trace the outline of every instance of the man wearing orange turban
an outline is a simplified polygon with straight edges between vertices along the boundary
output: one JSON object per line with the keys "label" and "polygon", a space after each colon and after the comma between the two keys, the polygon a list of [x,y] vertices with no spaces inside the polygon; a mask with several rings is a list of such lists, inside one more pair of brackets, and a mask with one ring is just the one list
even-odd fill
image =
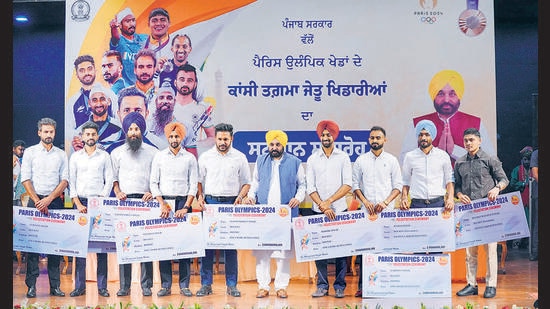
{"label": "man wearing orange turban", "polygon": [[429,120],[435,123],[437,135],[433,140],[432,144],[437,147],[447,152],[451,158],[453,166],[456,159],[461,156],[465,155],[466,151],[463,146],[463,132],[468,128],[475,128],[480,131],[482,139],[482,147],[484,151],[490,154],[496,155],[496,150],[480,118],[476,116],[459,111],[459,109],[465,90],[465,85],[462,76],[457,72],[453,70],[443,70],[436,73],[432,78],[428,86],[428,93],[431,100],[436,111],[432,113],[419,116],[413,118],[412,128],[410,128],[407,135],[404,140],[400,158],[402,163],[405,153],[418,147],[416,133],[414,129],[419,122],[423,120]]}
{"label": "man wearing orange turban", "polygon": [[[345,197],[351,190],[352,186],[352,167],[350,158],[348,154],[335,146],[334,142],[337,138],[339,133],[339,127],[333,120],[321,120],[317,126],[317,133],[321,142],[321,148],[314,152],[307,158],[306,179],[307,192],[313,203],[312,208],[312,214],[317,215],[324,214],[328,220],[334,220],[337,213],[346,212],[348,208]],[[315,261],[317,272],[317,280],[316,284],[317,288],[311,297],[323,297],[328,295],[329,285],[327,269],[328,263],[328,259],[319,259]],[[346,285],[345,277],[347,270],[347,257],[339,257],[334,259],[335,263],[336,275],[333,284],[335,298],[343,298]]]}
{"label": "man wearing orange turban", "polygon": [[[299,217],[299,205],[305,198],[306,183],[305,178],[305,172],[301,160],[294,155],[284,151],[288,141],[288,135],[282,130],[270,130],[265,135],[268,151],[258,156],[254,169],[250,190],[243,202],[249,204],[278,205],[285,204],[290,207],[291,218]],[[271,276],[270,266],[271,258],[275,258],[277,267],[275,275],[274,285],[277,297],[282,298],[288,298],[287,289],[290,278],[290,259],[295,255],[293,242],[291,239],[291,250],[254,250],[253,253],[256,258],[256,276],[258,284],[257,298],[263,298],[269,295]]]}
{"label": "man wearing orange turban", "polygon": [[[156,153],[151,164],[150,187],[151,193],[161,206],[160,218],[168,218],[173,210],[173,216],[177,218],[182,218],[192,211],[191,206],[197,192],[198,174],[198,164],[194,155],[183,148],[182,144],[186,134],[185,126],[181,123],[177,122],[171,122],[164,126],[164,133],[168,142],[168,147]],[[161,281],[161,289],[157,292],[157,296],[161,297],[166,296],[171,294],[172,281],[172,259],[158,261]],[[189,288],[191,270],[190,272],[191,258],[178,259],[179,268],[178,281],[181,294],[190,298],[193,294]],[[174,209],[169,205],[167,201],[173,201]]]}

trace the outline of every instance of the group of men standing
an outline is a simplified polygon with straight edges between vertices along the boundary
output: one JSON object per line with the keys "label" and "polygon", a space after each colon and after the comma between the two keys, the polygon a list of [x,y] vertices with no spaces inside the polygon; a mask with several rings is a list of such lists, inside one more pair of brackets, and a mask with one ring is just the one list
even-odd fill
{"label": "group of men standing", "polygon": [[[115,195],[117,199],[137,198],[147,201],[156,199],[161,206],[161,217],[183,217],[195,207],[201,212],[209,204],[288,204],[293,218],[299,216],[298,207],[305,199],[306,192],[313,202],[310,216],[323,214],[333,221],[337,214],[348,211],[346,196],[351,194],[362,203],[370,214],[379,213],[391,204],[403,210],[411,208],[442,207],[444,211],[453,211],[455,198],[466,204],[473,200],[486,197],[492,201],[509,184],[498,157],[488,155],[480,148],[481,138],[478,129],[471,128],[464,131],[464,146],[468,153],[457,159],[453,170],[450,158],[444,151],[432,145],[433,138],[438,135],[435,125],[429,120],[420,121],[416,127],[418,148],[406,153],[402,170],[396,157],[383,149],[386,139],[386,129],[374,125],[369,132],[370,151],[359,156],[353,167],[348,155],[334,145],[341,128],[333,120],[323,120],[318,123],[316,133],[321,142],[321,148],[309,155],[305,170],[300,159],[284,151],[289,138],[284,131],[272,130],[266,133],[267,153],[258,156],[252,174],[245,155],[233,147],[233,125],[222,123],[215,126],[215,146],[205,152],[198,159],[181,145],[188,132],[183,124],[175,122],[165,125],[164,132],[168,147],[160,150],[143,142],[145,119],[139,112],[129,112],[122,123],[126,142],[109,153],[97,147],[98,125],[90,121],[83,123],[81,135],[84,147],[67,158],[65,152],[53,145],[56,122],[48,117],[38,121],[39,143],[26,149],[21,170],[21,180],[30,197],[29,205],[46,214],[49,209],[65,209],[64,204],[60,197],[67,187],[74,207],[83,213],[87,213],[87,201],[90,197]],[[263,298],[270,294],[270,258],[277,258],[277,270],[274,284],[277,297],[286,298],[290,275],[290,259],[295,251],[291,249],[284,251],[256,250],[256,271],[259,289],[256,297]],[[227,294],[236,297],[242,295],[237,288],[238,271],[237,249],[225,249],[224,254]],[[197,297],[212,294],[214,250],[207,249],[201,260],[201,287],[196,293]],[[477,295],[477,247],[467,248],[467,286],[456,295]],[[496,293],[496,275],[497,269],[496,244],[483,245],[488,249],[489,266],[484,297],[494,297]],[[314,261],[317,268],[317,288],[311,297],[322,297],[329,294],[328,259]],[[346,287],[347,257],[335,258],[336,275],[333,285],[335,297],[342,298]],[[48,254],[48,270],[51,296],[65,296],[59,286],[59,256]],[[35,297],[38,272],[38,253],[29,253],[27,260],[27,297]],[[194,295],[189,288],[190,259],[179,259],[179,287],[181,295],[190,296]],[[85,295],[85,258],[76,258],[75,288],[70,296]],[[160,261],[162,287],[157,296],[171,295],[172,282],[171,261]],[[98,253],[98,295],[109,296],[106,284],[107,260],[105,253]],[[141,266],[141,287],[143,296],[151,296],[153,270],[152,262],[143,262]],[[131,275],[131,264],[122,264],[119,269],[120,287],[117,296],[130,295]],[[176,209],[171,209],[166,200],[174,200]],[[356,296],[361,297],[361,277]],[[402,202],[393,204],[398,196]]]}

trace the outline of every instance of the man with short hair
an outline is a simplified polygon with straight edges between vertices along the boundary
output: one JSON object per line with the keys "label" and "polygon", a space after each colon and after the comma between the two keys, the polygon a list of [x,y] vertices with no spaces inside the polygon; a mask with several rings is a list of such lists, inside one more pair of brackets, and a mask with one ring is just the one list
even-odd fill
{"label": "man with short hair", "polygon": [[[402,178],[401,169],[395,156],[384,150],[384,146],[387,140],[385,128],[378,126],[374,126],[370,128],[369,139],[370,151],[362,154],[357,158],[352,168],[353,192],[355,196],[365,207],[369,214],[376,214],[380,213],[389,206],[394,209],[394,199],[400,194],[402,185]],[[354,297],[362,297],[362,255],[359,255],[359,272],[358,289]]]}
{"label": "man with short hair", "polygon": [[[187,133],[182,123],[174,122],[169,122],[164,129],[164,133],[168,142],[169,146],[157,152],[152,162],[150,181],[150,189],[152,194],[157,200],[161,206],[161,218],[168,218],[172,209],[166,201],[173,200],[175,204],[174,217],[178,218],[182,218],[192,211],[191,206],[197,192],[198,167],[196,159],[194,155],[186,151],[182,146],[182,142]],[[159,264],[161,280],[161,290],[158,291],[157,296],[161,297],[166,296],[171,294],[172,279],[172,260],[161,260]],[[190,270],[191,258],[185,258],[183,259],[177,259],[179,266],[179,282],[180,294],[189,297],[194,296],[189,288],[190,278]],[[183,237],[188,237],[193,235],[179,235]]]}
{"label": "man with short hair", "polygon": [[[245,155],[238,150],[232,147],[233,135],[233,125],[224,123],[220,123],[215,126],[215,146],[206,151],[198,159],[199,175],[197,198],[197,203],[201,210],[205,209],[205,204],[241,204],[246,196],[250,187],[251,178],[249,165]],[[238,277],[238,262],[236,249],[223,249],[225,265],[226,293],[234,297],[240,297],[242,293],[236,288]],[[200,297],[212,294],[214,249],[206,249],[205,256],[201,258],[200,272],[201,276],[201,287],[195,295]]]}
{"label": "man with short hair", "polygon": [[[124,144],[116,148],[111,152],[111,156],[113,169],[113,191],[116,197],[120,200],[125,200],[128,198],[139,198],[145,201],[150,201],[153,197],[151,193],[149,184],[150,178],[152,160],[157,152],[156,148],[143,142],[143,133],[146,129],[146,124],[145,119],[140,112],[131,112],[124,117],[123,124],[123,131],[126,135],[126,140]],[[153,284],[153,266],[152,262],[141,262],[141,279],[140,279],[143,296],[152,296],[151,288]],[[131,279],[131,270],[132,264],[119,264],[119,272],[120,288],[116,296],[128,296],[130,293]]]}
{"label": "man with short hair", "polygon": [[[479,130],[475,128],[469,128],[463,131],[463,144],[468,153],[457,159],[454,166],[455,186],[456,196],[462,204],[470,204],[476,199],[486,198],[491,202],[495,201],[500,192],[505,189],[509,182],[501,163],[497,156],[490,155],[481,148],[481,134]],[[483,298],[492,298],[496,296],[496,291],[498,271],[498,263],[497,242],[493,242],[488,244],[483,244],[486,254],[487,272],[485,278],[486,286]],[[467,285],[455,294],[458,296],[478,295],[477,279],[478,251],[479,246],[466,247],[466,277]]]}
{"label": "man with short hair", "polygon": [[[187,133],[193,138],[189,147],[198,148],[199,143],[206,145],[214,144],[214,131],[212,115],[213,106],[197,99],[197,88],[199,83],[195,67],[189,64],[185,64],[177,68],[176,80],[173,82],[177,90],[174,112],[175,117],[184,124],[191,130]],[[197,152],[200,156],[200,153],[197,148]]]}
{"label": "man with short hair", "polygon": [[[108,50],[103,53],[101,68],[102,70],[103,79],[110,85],[112,91],[116,94],[122,89],[130,85],[123,77],[122,72],[124,68],[122,62],[122,57],[119,51],[115,50]],[[112,107],[114,111],[118,108]]]}
{"label": "man with short hair", "polygon": [[[64,209],[64,202],[61,197],[68,185],[69,175],[68,159],[65,151],[55,146],[53,142],[56,132],[57,122],[50,118],[43,118],[38,121],[38,134],[41,142],[26,149],[23,156],[23,160],[21,168],[21,181],[26,190],[29,195],[29,199],[27,207],[35,208],[42,213],[47,215],[50,209]],[[47,267],[50,290],[50,295],[55,296],[65,296],[65,294],[60,288],[60,255],[47,254]],[[27,252],[27,266],[25,282],[28,288],[26,295],[29,299],[36,297],[36,281],[40,273],[38,264],[39,262],[39,253]]]}
{"label": "man with short hair", "polygon": [[[69,194],[75,208],[81,213],[87,213],[88,199],[92,197],[108,197],[113,185],[113,174],[110,156],[108,153],[97,146],[99,139],[98,131],[99,127],[94,121],[87,121],[81,127],[81,136],[85,147],[77,151],[72,154],[69,161]],[[108,264],[106,252],[96,252],[97,260],[97,278],[98,294],[104,297],[109,297],[109,293],[107,289],[107,278]],[[86,258],[76,257],[75,278],[75,288],[69,295],[73,297],[84,295],[86,291]]]}
{"label": "man with short hair", "polygon": [[168,32],[170,25],[170,17],[168,11],[163,8],[159,7],[151,10],[151,11],[148,17],[148,26],[150,30],[150,33],[145,43],[144,48],[150,49],[154,51],[158,58],[163,57],[170,57],[170,49],[169,44],[170,40],[170,36]]}

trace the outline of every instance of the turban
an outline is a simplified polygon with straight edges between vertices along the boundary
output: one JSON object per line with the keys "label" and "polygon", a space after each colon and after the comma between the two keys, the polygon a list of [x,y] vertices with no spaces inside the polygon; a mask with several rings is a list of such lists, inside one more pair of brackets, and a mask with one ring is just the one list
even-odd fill
{"label": "turban", "polygon": [[177,134],[183,139],[185,138],[186,134],[186,130],[185,126],[181,123],[177,122],[169,122],[164,128],[164,133],[167,139],[171,133],[171,132],[176,131]]}
{"label": "turban", "polygon": [[325,129],[328,130],[335,140],[337,139],[340,130],[338,125],[334,121],[330,120],[323,120],[318,123],[317,128],[317,135],[320,137]]}
{"label": "turban", "polygon": [[124,117],[122,125],[123,127],[124,133],[127,135],[129,127],[130,127],[132,123],[134,123],[139,127],[143,137],[146,131],[146,123],[144,117],[138,112],[131,112]]}
{"label": "turban", "polygon": [[520,151],[520,155],[523,157],[530,157],[533,151],[533,148],[530,146],[526,146]]}
{"label": "turban", "polygon": [[439,91],[448,83],[455,91],[460,100],[462,99],[464,91],[464,82],[462,76],[457,72],[453,70],[442,70],[434,75],[429,85],[428,93],[433,101]]}
{"label": "turban", "polygon": [[116,15],[116,19],[118,23],[122,22],[122,21],[126,16],[130,15],[134,16],[134,15],[131,9],[127,7],[128,8],[126,8],[122,10]]}
{"label": "turban", "polygon": [[286,133],[284,131],[278,130],[271,130],[267,132],[265,136],[266,140],[267,145],[268,144],[275,139],[276,139],[281,143],[283,147],[285,147],[288,141],[288,137]]}
{"label": "turban", "polygon": [[431,120],[427,120],[425,119],[417,123],[416,128],[416,136],[418,137],[421,131],[424,130],[428,131],[432,139],[434,141],[437,135],[437,130],[435,125]]}
{"label": "turban", "polygon": [[117,102],[117,97],[115,93],[110,89],[102,85],[103,84],[95,83],[91,89],[90,88],[89,98],[91,98],[93,94],[98,93],[102,93],[107,97],[105,98],[111,99],[111,103],[113,102]]}
{"label": "turban", "polygon": [[175,96],[175,92],[173,88],[171,87],[169,82],[165,81],[166,82],[163,82],[161,86],[158,90],[157,92],[157,96],[164,92],[169,92],[173,95],[171,96]]}

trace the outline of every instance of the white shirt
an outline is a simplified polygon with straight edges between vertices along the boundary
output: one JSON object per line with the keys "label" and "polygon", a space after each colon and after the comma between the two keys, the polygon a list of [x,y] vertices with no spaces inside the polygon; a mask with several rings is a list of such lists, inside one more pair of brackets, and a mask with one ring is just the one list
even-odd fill
{"label": "white shirt", "polygon": [[181,196],[196,195],[197,191],[198,171],[198,164],[194,155],[187,151],[182,147],[176,155],[168,148],[163,149],[155,154],[152,163],[150,179],[150,191],[154,197],[163,195],[176,196]]}
{"label": "white shirt", "polygon": [[36,194],[41,195],[47,195],[54,191],[57,186],[64,180],[69,181],[69,176],[68,159],[66,153],[54,145],[48,152],[41,142],[26,149],[23,156],[23,160],[21,168],[21,182],[23,182],[30,179],[34,187]]}
{"label": "white shirt", "polygon": [[243,185],[250,184],[251,180],[250,169],[246,156],[235,148],[231,147],[228,152],[224,155],[218,152],[216,146],[214,146],[200,155],[198,160],[199,172],[199,182],[203,187],[204,195],[223,196],[237,196]]}
{"label": "white shirt", "polygon": [[[392,154],[382,151],[378,157],[370,151],[359,156],[356,160],[353,166],[353,191],[360,189],[367,200],[375,204],[385,200],[393,189],[401,190],[403,184],[402,179],[401,170],[397,158]],[[390,203],[393,204],[395,200]]]}
{"label": "white shirt", "polygon": [[69,189],[71,198],[78,197],[87,198],[97,196],[109,197],[113,183],[113,173],[110,155],[105,151],[98,148],[89,155],[84,148],[73,153],[70,158],[69,163]]}
{"label": "white shirt", "polygon": [[121,191],[127,194],[144,194],[150,190],[150,177],[151,165],[154,155],[159,151],[154,147],[143,142],[141,146],[135,153],[130,149],[127,143],[126,143],[114,149],[111,153],[111,157],[113,168],[113,173],[114,181],[119,181],[119,186]]}
{"label": "white shirt", "polygon": [[402,170],[403,185],[409,186],[410,197],[416,199],[429,199],[444,196],[446,192],[446,184],[450,182],[454,182],[454,174],[449,155],[445,151],[433,146],[430,152],[426,155],[419,147],[405,154]]}
{"label": "white shirt", "polygon": [[[314,192],[317,192],[322,200],[326,200],[333,194],[343,185],[347,185],[352,186],[352,168],[350,159],[348,154],[337,148],[334,148],[332,153],[328,159],[321,148],[315,151],[307,158],[306,176],[307,192],[309,195]],[[331,208],[336,212],[344,212],[347,208],[346,198],[341,198],[331,204]],[[318,206],[314,203],[312,207],[312,211],[320,212]]]}

